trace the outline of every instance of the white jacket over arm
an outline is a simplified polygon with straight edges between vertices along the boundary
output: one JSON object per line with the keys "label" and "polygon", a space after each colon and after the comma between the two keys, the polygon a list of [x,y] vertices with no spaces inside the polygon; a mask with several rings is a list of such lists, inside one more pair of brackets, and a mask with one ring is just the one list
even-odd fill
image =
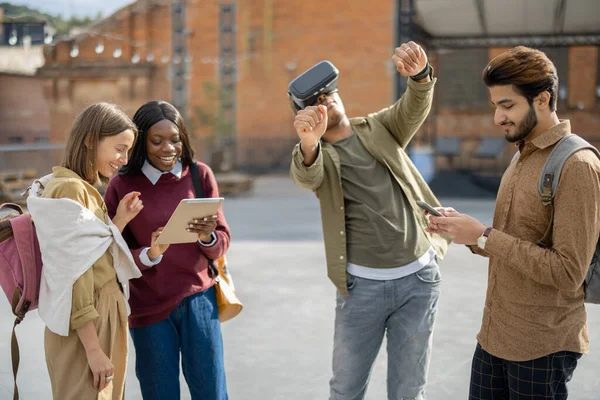
{"label": "white jacket over arm", "polygon": [[101,220],[89,209],[69,198],[41,198],[42,184],[48,182],[50,177],[44,177],[40,181],[36,181],[30,190],[27,204],[35,225],[41,250],[43,264],[38,312],[40,316],[49,329],[54,333],[65,336],[69,334],[73,295],[73,285],[107,250],[111,252],[118,281],[120,282],[125,298],[129,298],[129,279],[140,277],[141,273],[137,267],[128,248],[117,227],[108,219],[108,224]]}

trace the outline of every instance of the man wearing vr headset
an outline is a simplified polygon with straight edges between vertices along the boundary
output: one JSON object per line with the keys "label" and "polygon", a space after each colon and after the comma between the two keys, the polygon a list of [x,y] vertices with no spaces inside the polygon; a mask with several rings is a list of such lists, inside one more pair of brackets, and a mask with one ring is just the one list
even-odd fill
{"label": "man wearing vr headset", "polygon": [[328,275],[338,290],[337,295],[333,359],[333,376],[330,382],[330,400],[364,399],[371,368],[387,331],[388,371],[387,387],[389,399],[425,399],[424,390],[429,362],[432,335],[441,281],[437,260],[445,254],[449,243],[443,237],[425,232],[429,222],[415,203],[419,199],[437,207],[438,201],[405,152],[406,147],[429,113],[431,106],[435,81],[425,51],[413,41],[396,48],[392,58],[399,73],[408,77],[408,88],[400,100],[390,107],[361,118],[348,118],[337,90],[337,70],[330,62],[320,62],[290,83],[288,96],[296,114],[294,125],[300,139],[293,152],[291,175],[297,185],[316,192],[320,202]]}

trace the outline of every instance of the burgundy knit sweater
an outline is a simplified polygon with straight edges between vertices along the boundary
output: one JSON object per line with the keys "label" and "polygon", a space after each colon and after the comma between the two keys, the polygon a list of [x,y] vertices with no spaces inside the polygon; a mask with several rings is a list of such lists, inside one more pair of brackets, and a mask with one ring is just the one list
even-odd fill
{"label": "burgundy knit sweater", "polygon": [[[164,253],[162,261],[153,267],[146,266],[140,262],[139,256],[142,249],[150,246],[152,232],[165,225],[182,198],[195,198],[192,179],[188,166],[184,166],[180,179],[172,174],[163,174],[154,186],[142,172],[137,175],[117,175],[110,181],[105,194],[105,200],[110,218],[114,217],[120,200],[130,191],[140,191],[144,208],[125,228],[123,235],[129,246],[136,262],[142,273],[142,277],[131,281],[131,293],[129,301],[131,309],[129,324],[133,328],[146,326],[166,319],[175,307],[186,297],[206,290],[214,284],[208,273],[208,259],[216,259],[224,255],[230,245],[230,232],[221,208],[218,212],[217,227],[215,231],[217,238],[216,243],[210,247],[204,247],[198,243],[174,244]],[[219,197],[218,189],[213,173],[207,165],[198,162],[205,197]]]}

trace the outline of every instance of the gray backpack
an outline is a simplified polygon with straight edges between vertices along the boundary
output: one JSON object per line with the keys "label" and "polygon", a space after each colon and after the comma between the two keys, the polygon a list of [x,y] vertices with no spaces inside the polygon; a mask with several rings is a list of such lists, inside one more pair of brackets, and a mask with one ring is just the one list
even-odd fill
{"label": "gray backpack", "polygon": [[[563,167],[568,158],[577,151],[584,149],[591,149],[600,159],[600,152],[592,145],[582,138],[574,134],[569,134],[560,140],[555,146],[551,152],[545,164],[539,180],[538,189],[541,197],[542,205],[551,207],[551,215],[549,224],[543,237],[537,244],[543,247],[550,247],[554,214],[553,201],[556,192]],[[585,298],[585,303],[600,304],[600,241],[598,241],[584,282]],[[513,161],[519,158],[519,152],[514,155]]]}

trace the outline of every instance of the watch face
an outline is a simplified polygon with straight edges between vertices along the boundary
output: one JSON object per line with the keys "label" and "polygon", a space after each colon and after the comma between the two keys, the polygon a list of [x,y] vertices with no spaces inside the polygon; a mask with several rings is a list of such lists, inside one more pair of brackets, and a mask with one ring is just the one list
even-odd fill
{"label": "watch face", "polygon": [[482,236],[477,239],[477,245],[482,249],[484,249],[485,244],[487,240],[487,237],[483,236]]}

